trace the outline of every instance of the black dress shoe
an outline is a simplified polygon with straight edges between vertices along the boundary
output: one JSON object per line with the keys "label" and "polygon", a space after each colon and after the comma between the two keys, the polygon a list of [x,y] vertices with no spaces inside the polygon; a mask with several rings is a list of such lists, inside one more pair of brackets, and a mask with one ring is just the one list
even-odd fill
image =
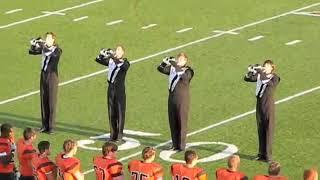
{"label": "black dress shoe", "polygon": [[122,144],[126,142],[122,139],[111,139],[108,141],[118,144]]}
{"label": "black dress shoe", "polygon": [[172,151],[176,151],[174,150],[179,149],[173,146],[170,147],[169,147],[164,150]]}
{"label": "black dress shoe", "polygon": [[54,131],[52,130],[47,130],[42,132],[50,135],[54,134]]}
{"label": "black dress shoe", "polygon": [[174,148],[174,151],[181,152],[185,150],[186,149],[178,148]]}
{"label": "black dress shoe", "polygon": [[47,131],[47,129],[43,127],[39,129],[38,128],[38,132],[42,133],[46,131]]}
{"label": "black dress shoe", "polygon": [[255,159],[256,161],[265,162],[269,162],[269,160],[265,158],[261,157],[256,157]]}

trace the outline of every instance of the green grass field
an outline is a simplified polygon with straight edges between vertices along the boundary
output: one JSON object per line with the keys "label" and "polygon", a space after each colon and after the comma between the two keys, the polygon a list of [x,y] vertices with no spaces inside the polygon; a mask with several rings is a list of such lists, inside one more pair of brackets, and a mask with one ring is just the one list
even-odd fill
{"label": "green grass field", "polygon": [[[127,108],[126,129],[161,134],[160,136],[149,137],[127,136],[139,140],[142,145],[136,148],[119,152],[117,157],[122,158],[125,165],[130,160],[141,156],[130,156],[139,152],[146,146],[155,146],[170,140],[169,127],[167,116],[167,78],[156,71],[156,67],[164,56],[174,55],[181,51],[186,52],[191,60],[191,65],[196,72],[191,85],[191,107],[188,128],[190,133],[255,109],[254,84],[245,83],[242,79],[248,64],[259,63],[268,58],[272,58],[277,65],[277,73],[282,77],[276,93],[276,99],[281,100],[301,92],[304,93],[278,104],[276,114],[276,129],[274,147],[274,160],[281,162],[283,174],[294,180],[302,179],[303,169],[313,167],[320,167],[320,118],[319,114],[320,106],[319,76],[320,64],[318,50],[320,44],[319,37],[320,17],[286,13],[304,7],[309,7],[298,12],[320,11],[320,1],[316,0],[293,1],[289,0],[272,0],[261,2],[253,0],[203,0],[199,1],[189,0],[105,0],[66,10],[65,8],[74,7],[91,0],[67,0],[46,1],[2,0],[0,4],[0,34],[1,44],[0,53],[1,81],[0,96],[0,123],[9,122],[15,126],[16,138],[21,136],[23,129],[28,126],[36,128],[40,127],[40,104],[39,93],[7,102],[6,100],[39,90],[40,57],[28,56],[29,39],[42,35],[48,31],[56,31],[63,53],[59,67],[59,75],[61,83],[105,69],[93,61],[101,47],[114,47],[117,43],[125,46],[128,59],[135,62],[129,70],[126,83],[127,99]],[[49,140],[53,145],[52,157],[62,150],[62,142],[66,139],[84,140],[90,137],[108,133],[108,126],[106,98],[106,72],[66,84],[59,87],[56,134],[50,136],[43,134],[38,134],[38,140]],[[257,137],[255,117],[254,112],[230,122],[188,136],[188,142],[223,142],[236,145],[239,149],[238,153],[242,159],[241,168],[250,178],[257,174],[266,173],[267,164],[252,160],[257,152]],[[100,152],[80,148],[77,156],[81,159],[83,172],[92,169],[92,157]],[[225,146],[209,145],[193,147],[199,154],[200,158],[209,156],[222,150]],[[210,179],[214,179],[215,168],[227,165],[225,159],[198,165],[206,169]],[[66,14],[43,17],[19,24],[10,24],[43,15],[42,11],[57,11]],[[169,172],[169,162],[156,158],[166,169],[166,179],[170,179]],[[214,33],[213,30],[232,31],[240,34]],[[124,22],[110,26],[105,24],[120,19]],[[294,40],[302,40],[301,42],[290,46],[284,44]],[[175,31],[190,27],[194,28],[182,34]],[[157,26],[144,30],[140,27],[155,23]],[[94,173],[88,172],[85,179],[94,179]],[[24,10],[9,14],[4,12],[20,8]],[[260,35],[265,37],[256,41],[247,40]],[[75,22],[72,20],[87,15],[87,19]],[[182,154],[175,154],[173,158],[182,159]],[[100,147],[102,141],[90,146]],[[305,92],[313,88],[312,92]]]}

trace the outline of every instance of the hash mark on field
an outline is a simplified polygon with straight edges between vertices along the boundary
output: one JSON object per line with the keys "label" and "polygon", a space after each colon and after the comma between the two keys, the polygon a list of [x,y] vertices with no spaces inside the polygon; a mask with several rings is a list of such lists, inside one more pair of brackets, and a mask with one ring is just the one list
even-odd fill
{"label": "hash mark on field", "polygon": [[212,32],[217,33],[221,33],[228,34],[237,35],[240,33],[236,32],[232,32],[219,30],[215,30]]}
{"label": "hash mark on field", "polygon": [[109,22],[105,25],[111,26],[110,25],[118,24],[123,22],[123,20],[117,20]]}
{"label": "hash mark on field", "polygon": [[44,11],[40,11],[45,14],[56,15],[60,15],[64,16],[66,14],[64,13],[56,12]]}
{"label": "hash mark on field", "polygon": [[294,41],[287,42],[285,45],[291,46],[292,45],[302,42],[302,40],[292,40]]}
{"label": "hash mark on field", "polygon": [[24,9],[15,9],[5,12],[5,14],[10,14],[21,11]]}
{"label": "hash mark on field", "polygon": [[[134,64],[140,62],[145,61],[158,56],[171,52],[187,47],[204,42],[208,41],[209,40],[223,36],[223,35],[227,33],[221,33],[217,34],[208,36],[192,41],[179,45],[175,47],[169,48],[144,57],[139,58],[135,60],[130,61],[130,64]],[[283,17],[290,15],[295,12],[301,11],[312,7],[319,6],[320,2],[316,3],[314,3],[310,5],[290,11],[285,12],[274,16],[259,20],[251,23],[236,27],[226,32],[232,32],[241,30],[267,22]],[[104,73],[108,71],[108,69],[104,69],[88,74],[79,76],[69,80],[59,83],[58,86],[63,86],[76,82],[96,76]],[[10,98],[0,101],[0,105],[6,104],[9,103],[37,94],[39,94],[40,90],[35,90],[37,91],[33,91],[14,97]],[[66,12],[66,9],[62,10]],[[0,25],[0,29],[5,27],[1,27]],[[78,5],[77,8],[80,6],[82,5]],[[99,2],[101,1],[103,0],[99,0]],[[71,8],[75,8],[77,7],[73,7]],[[58,12],[62,12],[61,10]]]}
{"label": "hash mark on field", "polygon": [[141,29],[145,29],[143,30],[157,26],[157,24],[149,24],[149,25],[141,27]]}
{"label": "hash mark on field", "polygon": [[50,16],[54,14],[60,13],[75,9],[84,7],[95,3],[101,2],[104,0],[95,0],[93,1],[89,1],[91,2],[84,3],[70,7],[65,8],[60,10],[54,11],[51,13],[49,13],[29,18],[19,21],[18,21],[8,24],[0,26],[0,29],[2,29],[14,26],[20,24],[26,23],[27,22],[34,21],[34,20]]}
{"label": "hash mark on field", "polygon": [[189,27],[191,28],[186,28],[179,30],[176,31],[176,33],[181,33],[189,31],[193,29],[194,28]]}
{"label": "hash mark on field", "polygon": [[260,35],[258,36],[253,37],[249,39],[247,40],[249,41],[254,41],[264,38],[264,36]]}
{"label": "hash mark on field", "polygon": [[72,20],[75,22],[80,21],[88,18],[88,16],[82,16],[84,17],[80,17]]}

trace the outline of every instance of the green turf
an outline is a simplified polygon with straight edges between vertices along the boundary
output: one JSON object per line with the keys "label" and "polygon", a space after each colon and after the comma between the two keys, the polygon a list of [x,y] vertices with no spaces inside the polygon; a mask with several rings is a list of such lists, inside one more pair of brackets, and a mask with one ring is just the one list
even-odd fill
{"label": "green turf", "polygon": [[[236,1],[232,0],[217,1],[207,0],[196,1],[190,0],[130,0],[106,0],[99,3],[66,12],[65,16],[52,16],[0,30],[1,47],[0,56],[1,76],[0,101],[38,89],[39,81],[40,57],[28,56],[29,39],[43,34],[49,30],[57,33],[63,52],[60,64],[60,83],[104,68],[93,61],[100,47],[112,47],[119,43],[126,46],[128,60],[133,60],[212,35],[212,30],[228,30],[318,2],[314,0],[297,1],[283,0],[272,0],[261,3],[253,0]],[[162,133],[157,137],[135,137],[142,144],[139,148],[118,152],[119,159],[138,152],[146,145],[157,145],[170,139],[167,115],[167,78],[155,70],[164,55],[173,55],[180,51],[184,51],[189,55],[195,74],[191,86],[191,107],[188,128],[191,132],[254,109],[255,104],[254,93],[254,84],[243,83],[242,78],[248,64],[261,62],[267,58],[273,59],[277,65],[277,72],[282,79],[276,93],[276,99],[281,99],[294,94],[320,85],[318,73],[320,64],[318,52],[320,17],[290,15],[241,30],[239,35],[225,35],[131,65],[127,78],[127,114],[126,129]],[[284,174],[295,180],[300,179],[304,168],[319,166],[319,119],[318,114],[320,93],[317,91],[281,104],[277,106],[277,122],[274,149],[274,158],[282,164]],[[61,145],[64,139],[71,138],[78,140],[108,132],[108,125],[106,103],[106,77],[104,73],[97,76],[67,85],[59,88],[59,94],[57,116],[57,133],[52,136],[40,134],[38,140],[50,140],[53,145],[53,156],[61,151]],[[253,114],[236,121],[189,137],[187,142],[207,141],[224,142],[234,144],[239,147],[239,153],[242,159],[241,169],[251,177],[255,174],[266,172],[267,165],[251,161],[257,150],[255,118]],[[31,4],[21,0],[0,1],[0,26],[13,22],[40,15],[42,10],[53,11],[88,2],[84,0],[64,1],[35,1]],[[40,127],[40,117],[39,94],[29,97],[0,106],[0,123],[9,122],[15,126],[18,138],[25,126]],[[83,171],[91,169],[92,156],[100,152],[80,149],[77,156],[81,159]],[[206,169],[212,180],[216,168],[227,165],[225,160],[198,165]],[[196,148],[201,158],[221,149],[221,147],[209,145]],[[124,23],[106,27],[105,23],[123,18]],[[261,34],[266,38],[250,43],[247,39]],[[299,38],[302,42],[291,47],[283,44]],[[24,11],[7,15],[3,12],[22,7]],[[193,26],[193,31],[178,34],[174,31]],[[140,27],[156,22],[156,27],[146,30],[140,30]],[[169,163],[158,159],[166,167],[166,179],[169,179]],[[77,22],[71,21],[83,15],[90,18]],[[95,179],[92,173],[87,175],[85,179]],[[173,158],[183,158],[180,153]],[[318,10],[320,6],[309,9]],[[100,146],[102,141],[94,145]]]}

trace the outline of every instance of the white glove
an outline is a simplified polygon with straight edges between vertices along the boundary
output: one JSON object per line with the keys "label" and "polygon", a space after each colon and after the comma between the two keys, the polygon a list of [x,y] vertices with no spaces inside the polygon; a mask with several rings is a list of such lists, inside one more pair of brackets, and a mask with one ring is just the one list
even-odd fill
{"label": "white glove", "polygon": [[108,51],[107,50],[103,48],[103,49],[100,50],[100,55],[104,56],[105,57],[109,56],[108,55]]}
{"label": "white glove", "polygon": [[11,149],[12,151],[16,151],[16,144],[14,143],[11,144]]}
{"label": "white glove", "polygon": [[39,48],[40,47],[40,43],[41,43],[45,42],[41,39],[31,39],[30,42],[31,45],[36,47]]}
{"label": "white glove", "polygon": [[248,68],[248,72],[251,72],[256,73],[256,71],[253,66],[254,65],[249,65]]}
{"label": "white glove", "polygon": [[114,56],[115,54],[115,53],[112,49],[108,48],[110,49],[107,49],[107,54],[110,56]]}
{"label": "white glove", "polygon": [[166,64],[169,65],[170,64],[169,61],[169,57],[165,57],[162,61]]}

